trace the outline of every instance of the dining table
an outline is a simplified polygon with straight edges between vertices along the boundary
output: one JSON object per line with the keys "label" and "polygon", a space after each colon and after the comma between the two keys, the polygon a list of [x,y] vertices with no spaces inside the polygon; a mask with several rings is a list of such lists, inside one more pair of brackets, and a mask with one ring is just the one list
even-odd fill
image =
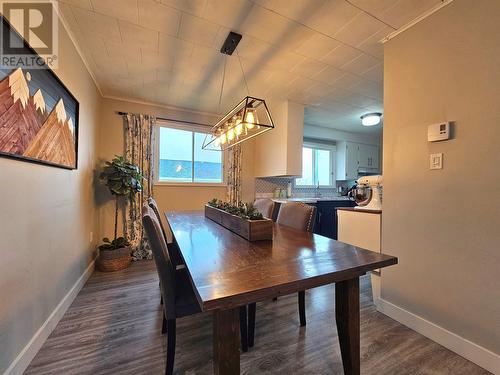
{"label": "dining table", "polygon": [[203,211],[167,211],[165,215],[173,237],[173,244],[179,250],[201,310],[213,312],[213,374],[240,374],[240,344],[239,307],[329,284],[335,283],[335,316],[343,368],[346,375],[360,374],[360,324],[359,277],[370,271],[397,264],[396,257],[366,250],[319,235],[273,223],[273,239],[250,242],[206,217]]}

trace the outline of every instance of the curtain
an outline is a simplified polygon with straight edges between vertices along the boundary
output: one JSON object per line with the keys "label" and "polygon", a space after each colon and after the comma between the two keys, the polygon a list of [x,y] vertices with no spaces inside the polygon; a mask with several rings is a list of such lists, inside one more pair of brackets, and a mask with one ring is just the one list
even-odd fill
{"label": "curtain", "polygon": [[126,207],[125,228],[125,236],[130,241],[132,249],[132,255],[134,260],[147,259],[152,259],[152,252],[144,235],[142,223],[142,207],[147,201],[148,197],[152,196],[154,181],[154,157],[153,153],[156,118],[151,116],[136,114],[128,114],[123,116],[124,122],[125,144],[125,157],[128,162],[135,164],[139,167],[144,178],[142,192],[137,194],[128,203]]}
{"label": "curtain", "polygon": [[232,204],[236,205],[240,203],[242,198],[241,187],[241,177],[242,153],[240,145],[236,145],[229,150],[228,155],[227,180],[227,201]]}

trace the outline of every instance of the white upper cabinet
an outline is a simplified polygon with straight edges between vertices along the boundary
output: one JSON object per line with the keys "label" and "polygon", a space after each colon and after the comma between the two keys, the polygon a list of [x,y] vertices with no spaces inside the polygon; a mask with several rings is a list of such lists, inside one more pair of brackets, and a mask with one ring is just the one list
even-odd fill
{"label": "white upper cabinet", "polygon": [[354,180],[358,178],[360,172],[364,172],[379,173],[380,167],[379,147],[374,145],[361,144],[353,142],[339,141],[337,143],[337,160],[336,164],[337,175],[336,180]]}
{"label": "white upper cabinet", "polygon": [[275,126],[275,128],[260,135],[255,138],[254,159],[255,177],[261,177],[284,176],[300,176],[302,173],[302,152],[303,136],[304,114],[304,106],[290,101],[275,103],[267,103]]}
{"label": "white upper cabinet", "polygon": [[358,159],[359,163],[358,168],[362,169],[373,170],[379,170],[379,147],[374,145],[358,144]]}
{"label": "white upper cabinet", "polygon": [[352,180],[358,178],[358,144],[351,142],[339,141],[341,142],[337,142],[337,180]]}

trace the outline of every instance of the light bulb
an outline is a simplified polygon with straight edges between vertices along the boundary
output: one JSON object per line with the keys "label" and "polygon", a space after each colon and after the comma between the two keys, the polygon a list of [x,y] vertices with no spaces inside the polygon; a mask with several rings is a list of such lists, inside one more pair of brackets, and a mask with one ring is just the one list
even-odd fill
{"label": "light bulb", "polygon": [[238,136],[242,133],[243,129],[243,126],[241,117],[238,116],[235,121],[236,124],[235,129],[236,135]]}
{"label": "light bulb", "polygon": [[235,133],[233,128],[231,128],[230,130],[229,128],[227,135],[228,141],[232,141],[234,139]]}
{"label": "light bulb", "polygon": [[250,129],[254,128],[256,120],[254,113],[254,109],[247,109],[247,112],[245,118],[246,127],[249,129]]}
{"label": "light bulb", "polygon": [[219,138],[220,138],[220,144],[222,145],[226,143],[226,134],[224,133],[222,133]]}

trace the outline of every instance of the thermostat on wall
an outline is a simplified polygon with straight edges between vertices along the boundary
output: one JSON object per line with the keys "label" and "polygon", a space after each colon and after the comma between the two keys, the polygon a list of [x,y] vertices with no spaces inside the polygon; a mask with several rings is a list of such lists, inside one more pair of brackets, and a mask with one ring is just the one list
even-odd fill
{"label": "thermostat on wall", "polygon": [[434,124],[428,126],[428,141],[431,142],[441,141],[450,139],[450,122],[444,122],[440,123]]}

